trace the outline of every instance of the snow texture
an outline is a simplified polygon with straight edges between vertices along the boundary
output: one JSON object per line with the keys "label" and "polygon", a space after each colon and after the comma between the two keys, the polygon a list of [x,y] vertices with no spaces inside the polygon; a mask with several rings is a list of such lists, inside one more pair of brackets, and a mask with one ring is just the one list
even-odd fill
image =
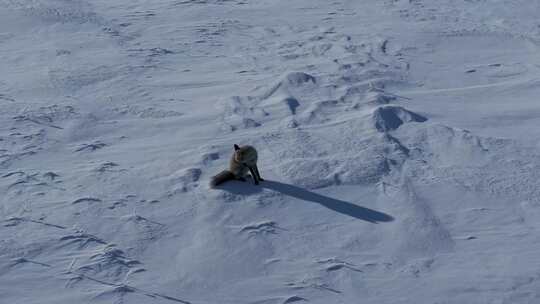
{"label": "snow texture", "polygon": [[[0,303],[56,303],[172,303],[271,304],[302,303],[540,303],[540,97],[540,1],[523,0],[365,0],[361,1],[123,0],[0,0]],[[210,190],[209,179],[226,168],[235,144],[257,147],[262,183],[231,181]]]}

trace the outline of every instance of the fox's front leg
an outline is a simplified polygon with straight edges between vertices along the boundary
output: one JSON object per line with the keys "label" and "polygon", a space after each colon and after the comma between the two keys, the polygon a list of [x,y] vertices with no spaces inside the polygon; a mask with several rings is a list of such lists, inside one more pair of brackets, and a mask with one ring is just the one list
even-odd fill
{"label": "fox's front leg", "polygon": [[254,170],[256,174],[259,181],[263,181],[265,180],[261,178],[257,165],[255,165],[254,168]]}
{"label": "fox's front leg", "polygon": [[251,167],[249,167],[250,172],[252,177],[254,181],[254,184],[257,185],[259,184],[259,180],[258,176],[255,172],[255,170]]}

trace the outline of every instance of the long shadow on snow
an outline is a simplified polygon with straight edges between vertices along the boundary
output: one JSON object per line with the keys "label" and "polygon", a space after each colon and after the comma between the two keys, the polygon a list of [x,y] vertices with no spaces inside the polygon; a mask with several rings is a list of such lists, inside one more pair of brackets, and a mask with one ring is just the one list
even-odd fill
{"label": "long shadow on snow", "polygon": [[375,210],[359,206],[352,203],[336,199],[315,193],[299,187],[274,181],[265,180],[258,186],[249,185],[248,187],[239,185],[219,187],[233,193],[246,195],[260,192],[260,188],[265,188],[299,199],[306,201],[317,203],[329,209],[352,217],[358,219],[367,221],[372,223],[385,222],[389,222],[395,220],[392,216]]}

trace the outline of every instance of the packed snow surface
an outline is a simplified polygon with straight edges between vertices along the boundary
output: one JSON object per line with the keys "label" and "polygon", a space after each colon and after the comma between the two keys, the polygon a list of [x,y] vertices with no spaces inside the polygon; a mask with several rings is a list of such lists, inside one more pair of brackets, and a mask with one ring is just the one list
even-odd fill
{"label": "packed snow surface", "polygon": [[[274,304],[297,303],[540,303],[540,18],[540,1],[523,0],[297,0],[159,0],[0,0],[0,303],[30,304],[113,303]],[[235,144],[257,147],[262,184],[232,181],[210,190],[209,178],[226,168]]]}

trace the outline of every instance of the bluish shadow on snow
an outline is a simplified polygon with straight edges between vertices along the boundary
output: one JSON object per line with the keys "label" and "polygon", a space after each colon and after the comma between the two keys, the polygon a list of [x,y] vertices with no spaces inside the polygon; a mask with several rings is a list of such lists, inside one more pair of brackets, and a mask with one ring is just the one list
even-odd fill
{"label": "bluish shadow on snow", "polygon": [[393,216],[371,209],[356,205],[352,203],[336,199],[315,193],[302,188],[287,184],[274,181],[265,180],[258,186],[253,185],[249,179],[247,182],[230,182],[219,188],[232,193],[243,195],[248,195],[258,193],[264,188],[272,190],[301,200],[317,203],[329,209],[357,219],[364,220],[372,223],[385,222],[389,222],[394,220]]}
{"label": "bluish shadow on snow", "polygon": [[220,189],[228,192],[239,195],[250,195],[262,192],[262,189],[260,186],[254,185],[252,180],[249,177],[245,182],[233,180],[234,181],[227,181],[226,183],[216,186],[215,189]]}
{"label": "bluish shadow on snow", "polygon": [[359,219],[373,223],[393,221],[393,217],[387,214],[367,208],[363,207],[344,201],[332,198],[309,191],[299,187],[274,181],[266,180],[260,184],[262,187],[273,190],[277,192],[303,200],[311,202],[317,203],[331,210]]}

